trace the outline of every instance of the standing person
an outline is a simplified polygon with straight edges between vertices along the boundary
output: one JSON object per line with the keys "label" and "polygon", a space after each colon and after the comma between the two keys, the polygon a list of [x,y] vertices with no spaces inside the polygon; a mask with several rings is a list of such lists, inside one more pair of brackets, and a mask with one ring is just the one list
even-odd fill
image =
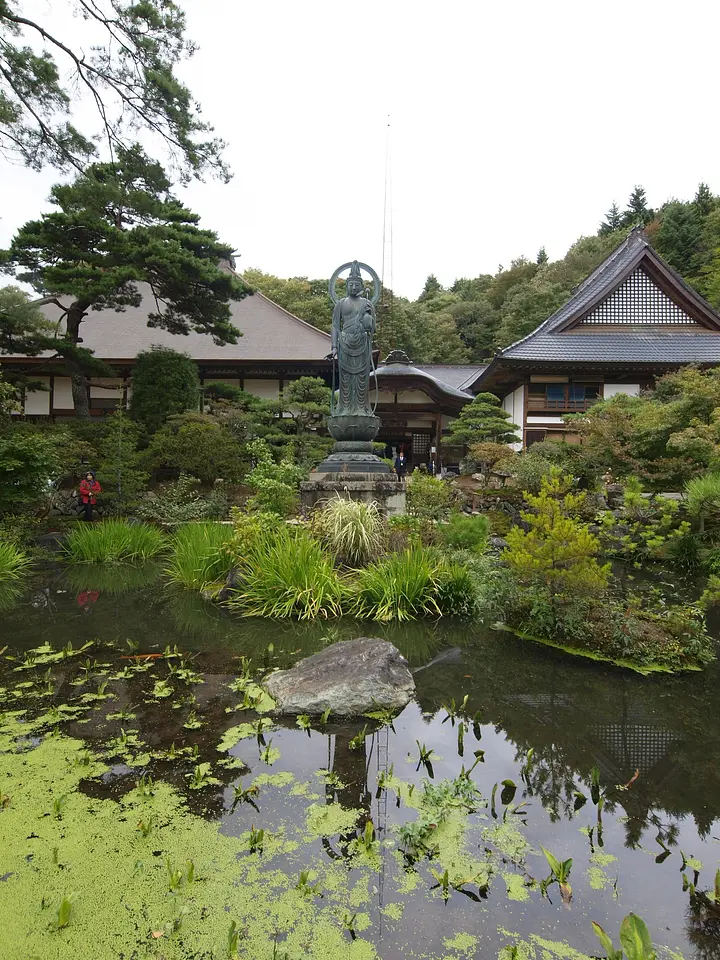
{"label": "standing person", "polygon": [[395,463],[395,468],[398,479],[399,482],[404,479],[407,469],[407,465],[404,452],[402,448],[398,453]]}
{"label": "standing person", "polygon": [[102,492],[100,484],[96,479],[94,471],[88,471],[85,477],[80,484],[80,494],[84,508],[84,520],[91,523],[93,519],[93,508],[97,501],[96,498],[98,494]]}

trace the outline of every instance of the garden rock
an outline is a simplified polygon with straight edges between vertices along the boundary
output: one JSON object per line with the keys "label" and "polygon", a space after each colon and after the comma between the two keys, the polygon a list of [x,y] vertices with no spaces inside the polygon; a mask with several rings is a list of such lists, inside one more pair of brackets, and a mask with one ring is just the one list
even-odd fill
{"label": "garden rock", "polygon": [[227,602],[231,597],[233,593],[239,586],[239,576],[237,568],[232,567],[227,575],[224,586],[214,598],[215,599],[220,602]]}
{"label": "garden rock", "polygon": [[329,709],[333,716],[355,716],[377,708],[400,711],[414,695],[415,684],[407,663],[395,646],[378,638],[360,638],[354,640],[337,642],[324,650],[299,662],[292,669],[271,674],[266,683],[267,690],[276,702],[276,714],[320,714]]}
{"label": "garden rock", "polygon": [[496,536],[492,536],[489,540],[489,545],[491,549],[495,551],[500,552],[506,549],[508,545],[506,540],[504,538]]}

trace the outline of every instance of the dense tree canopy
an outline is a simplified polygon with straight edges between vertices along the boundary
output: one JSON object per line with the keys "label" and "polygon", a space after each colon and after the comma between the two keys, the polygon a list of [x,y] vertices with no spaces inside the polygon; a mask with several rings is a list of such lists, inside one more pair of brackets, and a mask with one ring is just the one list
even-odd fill
{"label": "dense tree canopy", "polygon": [[[624,209],[613,201],[596,235],[579,238],[561,260],[551,262],[543,246],[533,261],[521,255],[505,267],[500,267],[495,275],[482,274],[474,278],[462,277],[446,288],[434,274],[428,276],[417,301],[409,301],[384,288],[378,307],[376,343],[383,358],[392,348],[404,349],[416,363],[453,363],[489,361],[496,351],[527,335],[565,302],[574,289],[624,238],[633,226],[642,225],[659,253],[692,285],[715,306],[720,308],[720,200],[712,194],[707,184],[701,183],[692,201],[670,200],[657,210],[650,209],[644,187],[635,186]],[[326,331],[329,327],[331,313],[326,281],[295,278],[286,281],[253,269],[244,275],[250,283],[295,314]]]}
{"label": "dense tree canopy", "polygon": [[[195,46],[186,36],[185,14],[180,6],[170,0],[70,0],[63,29],[34,18],[31,5],[23,0],[0,0],[0,153],[39,169],[45,164],[82,169],[86,161],[96,153],[95,139],[102,138],[111,154],[128,145],[128,134],[142,128],[165,144],[175,168],[185,176],[201,174],[209,169],[226,179],[229,175],[220,155],[224,144],[211,136],[211,127],[200,119],[200,109],[188,88],[177,78],[176,66],[195,52]],[[71,121],[73,103],[81,97],[95,108],[96,125],[80,131]]]}
{"label": "dense tree canopy", "polygon": [[138,144],[128,149],[119,148],[114,163],[93,164],[72,183],[53,186],[49,200],[58,209],[22,226],[1,258],[21,279],[30,282],[40,294],[70,297],[70,306],[63,306],[65,329],[62,340],[71,347],[70,356],[65,356],[72,373],[75,408],[79,416],[87,416],[86,369],[77,350],[82,322],[91,322],[92,310],[117,309],[117,322],[121,325],[124,307],[140,305],[142,298],[138,283],[148,284],[155,305],[148,316],[148,324],[181,335],[193,330],[210,334],[217,343],[236,342],[239,332],[231,325],[229,301],[243,298],[249,289],[233,272],[221,268],[220,263],[231,259],[232,248],[220,242],[215,233],[198,227],[199,217],[184,206],[171,194],[171,185],[161,165],[149,159]]}

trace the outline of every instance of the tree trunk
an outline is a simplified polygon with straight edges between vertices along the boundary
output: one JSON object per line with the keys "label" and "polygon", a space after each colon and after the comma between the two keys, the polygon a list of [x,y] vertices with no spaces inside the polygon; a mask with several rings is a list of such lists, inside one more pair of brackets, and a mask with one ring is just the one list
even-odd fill
{"label": "tree trunk", "polygon": [[73,373],[71,376],[71,384],[76,419],[90,420],[89,406],[88,387],[87,378],[80,373]]}
{"label": "tree trunk", "polygon": [[[88,389],[88,380],[81,370],[76,368],[71,374],[71,385],[76,419],[90,420]],[[80,324],[86,315],[85,305],[76,301],[68,309],[66,315],[66,339],[76,344],[82,341],[79,335]]]}

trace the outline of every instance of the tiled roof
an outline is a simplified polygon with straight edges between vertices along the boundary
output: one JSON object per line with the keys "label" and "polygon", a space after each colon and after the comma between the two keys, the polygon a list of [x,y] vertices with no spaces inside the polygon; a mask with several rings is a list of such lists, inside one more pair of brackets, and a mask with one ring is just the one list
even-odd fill
{"label": "tiled roof", "polygon": [[[99,358],[105,360],[132,361],[139,353],[157,344],[187,353],[198,362],[315,361],[323,359],[330,351],[330,336],[293,315],[258,292],[230,305],[232,324],[243,333],[236,344],[216,345],[210,335],[192,332],[186,336],[173,334],[161,329],[147,327],[148,308],[143,303],[154,303],[148,286],[141,283],[137,285],[145,301],[138,307],[128,307],[121,312],[110,309],[90,313],[79,329],[83,347],[88,348]],[[56,304],[45,304],[41,308],[46,317],[54,323],[62,313]],[[68,298],[57,298],[64,303]]]}
{"label": "tiled roof", "polygon": [[376,374],[380,385],[396,378],[404,378],[413,377],[417,382],[418,388],[422,389],[423,380],[434,387],[442,393],[455,399],[467,400],[472,398],[473,394],[463,388],[463,384],[476,378],[484,369],[484,365],[453,365],[401,363],[393,362],[386,364],[380,364],[377,369]]}
{"label": "tiled roof", "polygon": [[[568,301],[531,333],[498,353],[496,362],[507,360],[594,362],[667,363],[720,363],[720,317],[651,247],[642,231],[635,229],[619,247],[580,284]],[[674,326],[662,324],[624,322],[613,325],[575,325],[639,268],[648,273],[652,281],[662,287],[666,295],[681,305],[696,323]]]}

